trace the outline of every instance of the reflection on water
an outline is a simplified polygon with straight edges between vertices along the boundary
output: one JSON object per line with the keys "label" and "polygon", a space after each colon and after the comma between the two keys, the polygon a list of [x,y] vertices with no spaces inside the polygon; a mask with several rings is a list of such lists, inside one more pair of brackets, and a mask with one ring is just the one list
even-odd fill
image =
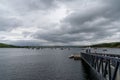
{"label": "reflection on water", "polygon": [[120,54],[120,49],[118,48],[95,48],[97,49],[91,48],[91,52],[103,53],[114,54]]}
{"label": "reflection on water", "polygon": [[38,50],[34,49],[17,49],[11,48],[13,49],[4,48],[2,49],[0,49],[0,80],[97,80],[97,78],[93,78],[90,72],[92,72],[90,68],[89,70],[89,67],[86,67],[86,65],[80,61],[75,61],[68,58],[71,54],[77,54],[81,52],[81,49],[63,49],[65,50],[57,49],[42,49]]}
{"label": "reflection on water", "polygon": [[57,49],[44,49],[40,50],[24,49],[0,49],[0,80],[85,80],[84,74],[81,65],[81,61],[74,61],[69,59],[68,56],[73,53],[79,53],[80,51],[80,49],[63,50]]}
{"label": "reflection on water", "polygon": [[87,73],[86,74],[84,74],[84,78],[85,76],[86,80],[100,80],[98,76],[97,74],[96,76],[96,71],[93,70],[93,68],[92,70],[90,66],[87,66],[89,65],[82,60],[83,73]]}

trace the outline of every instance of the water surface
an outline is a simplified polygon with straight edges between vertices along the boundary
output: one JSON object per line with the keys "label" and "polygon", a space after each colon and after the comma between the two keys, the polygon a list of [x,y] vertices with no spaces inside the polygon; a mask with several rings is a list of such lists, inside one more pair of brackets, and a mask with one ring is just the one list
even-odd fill
{"label": "water surface", "polygon": [[[71,54],[78,54],[83,50],[79,49],[66,49],[62,50],[58,48],[59,49],[38,49],[40,50],[33,49],[15,48],[0,48],[0,80],[97,80],[95,77],[94,79],[95,75],[90,73],[93,73],[90,68],[81,61],[75,61],[68,58]],[[114,52],[114,54],[119,54],[120,50],[118,49],[107,49],[109,50],[105,52],[108,53],[110,53]],[[102,51],[103,49],[101,48],[96,50],[98,51],[96,52],[104,52]]]}
{"label": "water surface", "polygon": [[24,49],[18,48],[20,49],[14,48],[10,49],[6,48],[2,48],[1,50],[0,48],[0,80],[86,80],[85,75],[87,73],[84,73],[83,67],[81,63],[81,61],[75,61],[68,58],[69,55],[75,53],[80,53],[80,49],[73,49],[69,50],[67,49],[63,50],[59,49],[44,49],[40,50],[32,49]]}

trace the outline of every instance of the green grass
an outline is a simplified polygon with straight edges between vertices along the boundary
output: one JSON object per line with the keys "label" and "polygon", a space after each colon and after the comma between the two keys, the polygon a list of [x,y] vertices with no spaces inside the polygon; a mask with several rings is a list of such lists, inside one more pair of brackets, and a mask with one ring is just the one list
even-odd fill
{"label": "green grass", "polygon": [[17,46],[5,44],[4,43],[0,43],[0,48],[17,48]]}
{"label": "green grass", "polygon": [[103,47],[116,48],[120,48],[120,42],[113,42],[111,43],[105,43],[99,44],[91,45],[91,47]]}

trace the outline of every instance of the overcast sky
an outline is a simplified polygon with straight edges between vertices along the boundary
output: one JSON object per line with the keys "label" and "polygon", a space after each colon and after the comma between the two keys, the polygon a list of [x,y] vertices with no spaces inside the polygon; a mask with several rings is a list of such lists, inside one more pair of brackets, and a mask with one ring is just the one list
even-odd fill
{"label": "overcast sky", "polygon": [[86,45],[99,43],[120,41],[120,0],[0,0],[0,42],[2,43],[6,43],[20,45]]}

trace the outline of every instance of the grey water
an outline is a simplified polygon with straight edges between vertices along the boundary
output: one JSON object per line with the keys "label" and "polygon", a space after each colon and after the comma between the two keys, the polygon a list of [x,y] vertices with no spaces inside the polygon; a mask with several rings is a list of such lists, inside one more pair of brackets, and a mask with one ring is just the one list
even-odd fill
{"label": "grey water", "polygon": [[[56,49],[49,49],[51,48],[44,49],[40,49],[38,50],[34,49],[16,48],[0,48],[0,80],[98,80],[92,76],[91,76],[89,67],[88,67],[81,61],[75,61],[68,58],[71,54],[79,54],[81,51],[82,50],[78,48],[74,49],[69,49],[71,50],[66,49],[62,50],[58,48]],[[118,51],[119,53],[119,50]]]}

